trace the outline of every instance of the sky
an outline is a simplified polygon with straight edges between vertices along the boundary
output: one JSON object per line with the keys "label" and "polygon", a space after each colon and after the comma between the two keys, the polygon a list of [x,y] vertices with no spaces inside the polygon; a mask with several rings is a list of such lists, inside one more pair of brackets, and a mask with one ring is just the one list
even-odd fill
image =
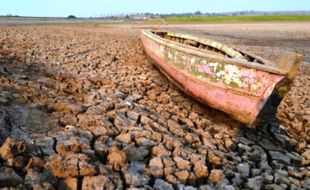
{"label": "sky", "polygon": [[80,17],[91,17],[111,15],[147,12],[156,13],[176,13],[193,12],[197,11],[213,13],[251,10],[258,11],[276,11],[301,10],[310,11],[310,0],[0,0],[0,15],[5,15],[9,14],[23,16],[35,16],[58,17],[65,17],[69,15],[74,15]]}

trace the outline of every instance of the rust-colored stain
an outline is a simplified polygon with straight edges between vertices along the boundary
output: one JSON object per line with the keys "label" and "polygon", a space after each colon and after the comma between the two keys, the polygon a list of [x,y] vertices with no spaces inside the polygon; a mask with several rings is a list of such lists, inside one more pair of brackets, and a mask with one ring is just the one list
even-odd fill
{"label": "rust-colored stain", "polygon": [[[224,111],[234,118],[246,124],[251,124],[255,122],[258,116],[271,94],[278,93],[282,98],[287,93],[301,61],[301,57],[296,54],[288,54],[282,57],[279,63],[279,68],[271,65],[276,65],[262,58],[240,52],[223,44],[209,40],[204,40],[188,35],[159,32],[155,32],[147,30],[142,30],[142,41],[146,53],[160,70],[175,84],[180,88],[201,102],[207,104],[212,107]],[[192,42],[195,47],[188,45]],[[208,50],[200,49],[205,46]],[[211,46],[213,52],[209,51]],[[245,58],[250,56],[250,60]]]}

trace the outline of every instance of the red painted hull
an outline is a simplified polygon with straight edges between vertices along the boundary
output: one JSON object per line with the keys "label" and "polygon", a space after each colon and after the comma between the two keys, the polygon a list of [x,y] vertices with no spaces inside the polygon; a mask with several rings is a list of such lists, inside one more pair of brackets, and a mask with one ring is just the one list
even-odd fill
{"label": "red painted hull", "polygon": [[[276,85],[286,77],[284,76],[262,71],[257,71],[257,74],[261,81],[268,80],[263,83],[264,87],[262,90],[252,91],[245,89],[237,88],[233,88],[224,83],[215,82],[209,78],[198,77],[192,73],[185,67],[181,69],[172,64],[172,60],[168,58],[170,56],[165,56],[165,53],[158,53],[157,50],[161,49],[165,51],[170,51],[177,54],[181,57],[186,57],[187,55],[157,42],[142,34],[142,41],[145,51],[148,56],[161,71],[175,84],[184,91],[199,101],[212,107],[228,113],[232,117],[242,122],[242,123],[251,124],[255,122],[259,114],[269,97],[275,89]],[[188,55],[190,59],[194,55],[192,55]]]}

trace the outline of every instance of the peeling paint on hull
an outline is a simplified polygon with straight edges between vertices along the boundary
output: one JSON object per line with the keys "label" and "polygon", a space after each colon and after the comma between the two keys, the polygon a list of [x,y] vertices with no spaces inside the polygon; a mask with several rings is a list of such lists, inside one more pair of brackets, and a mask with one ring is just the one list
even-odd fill
{"label": "peeling paint on hull", "polygon": [[160,43],[160,40],[154,39],[150,33],[144,32],[141,39],[146,53],[158,68],[175,84],[181,89],[199,101],[212,107],[228,113],[232,117],[246,124],[250,124],[254,123],[270,95],[276,90],[275,87],[283,81],[287,81],[285,76],[251,67],[245,67],[220,58],[219,59],[200,56],[190,49],[183,48],[174,48],[174,42],[168,43]]}

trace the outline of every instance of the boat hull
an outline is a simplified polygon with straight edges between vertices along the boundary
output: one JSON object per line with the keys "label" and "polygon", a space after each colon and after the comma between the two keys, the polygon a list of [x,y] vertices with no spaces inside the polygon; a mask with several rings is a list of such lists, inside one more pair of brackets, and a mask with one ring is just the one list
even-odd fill
{"label": "boat hull", "polygon": [[159,41],[154,40],[152,36],[143,33],[141,38],[146,54],[153,62],[168,78],[172,82],[182,90],[199,101],[212,107],[227,113],[232,117],[241,122],[247,124],[252,124],[256,122],[259,114],[262,110],[271,94],[277,93],[277,86],[285,81],[285,76],[272,73],[251,68],[239,66],[231,63],[219,58],[198,56],[191,49],[181,48],[175,48]]}

